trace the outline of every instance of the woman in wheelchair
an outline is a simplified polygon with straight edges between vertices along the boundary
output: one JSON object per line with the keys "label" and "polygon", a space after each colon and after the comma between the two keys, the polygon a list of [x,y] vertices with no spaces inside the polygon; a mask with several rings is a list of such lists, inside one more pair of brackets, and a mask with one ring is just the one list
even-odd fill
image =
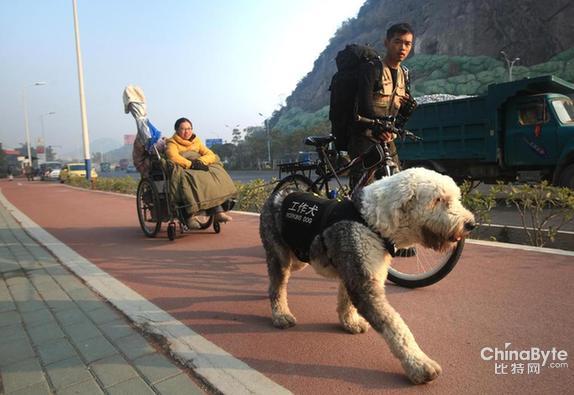
{"label": "woman in wheelchair", "polygon": [[224,207],[230,209],[228,201],[235,196],[237,191],[233,182],[221,164],[217,155],[203,144],[193,131],[192,122],[186,118],[180,118],[174,124],[175,133],[171,138],[167,139],[165,152],[168,159],[176,165],[172,170],[172,173],[184,172],[183,176],[189,181],[179,188],[177,199],[187,201],[187,226],[191,229],[199,229],[202,225],[192,216],[200,210],[205,210],[209,216],[213,214],[215,221],[225,223],[231,221],[232,217],[225,213]]}

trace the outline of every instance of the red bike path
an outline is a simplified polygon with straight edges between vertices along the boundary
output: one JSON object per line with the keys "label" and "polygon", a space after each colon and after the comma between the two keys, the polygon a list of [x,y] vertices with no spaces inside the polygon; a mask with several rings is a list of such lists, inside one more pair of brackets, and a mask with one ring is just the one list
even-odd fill
{"label": "red bike path", "polygon": [[[234,221],[223,226],[220,235],[210,230],[186,233],[171,243],[167,238],[164,224],[158,238],[146,238],[140,230],[134,197],[77,189],[57,184],[16,181],[0,181],[1,192],[10,202],[44,229],[88,260],[215,344],[295,394],[365,394],[385,392],[473,393],[570,393],[574,385],[572,366],[574,314],[573,302],[574,256],[467,243],[460,262],[444,280],[427,288],[408,290],[389,284],[387,288],[388,299],[408,324],[422,349],[442,366],[444,372],[435,382],[421,386],[411,385],[385,343],[372,329],[361,335],[350,335],[340,329],[335,311],[337,283],[317,276],[311,269],[293,274],[289,286],[289,304],[298,321],[297,327],[280,331],[271,326],[265,260],[258,233],[258,216],[234,213]],[[495,361],[480,358],[484,347],[504,349],[507,342],[511,350],[550,349],[567,350],[569,367],[541,367],[539,373],[526,371],[528,363],[536,364],[536,360],[498,362],[505,374],[497,374]],[[524,371],[520,372],[517,362],[524,363]]]}

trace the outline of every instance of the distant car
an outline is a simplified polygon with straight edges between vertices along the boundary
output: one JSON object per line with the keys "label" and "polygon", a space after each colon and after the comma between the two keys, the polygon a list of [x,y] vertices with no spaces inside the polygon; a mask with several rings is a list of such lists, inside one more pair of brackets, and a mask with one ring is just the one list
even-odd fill
{"label": "distant car", "polygon": [[45,179],[50,180],[59,180],[60,172],[61,172],[61,168],[57,168],[59,169],[54,169],[51,171],[49,171],[45,177]]}
{"label": "distant car", "polygon": [[129,164],[129,160],[124,158],[119,160],[119,166],[121,170],[127,170],[127,168]]}
{"label": "distant car", "polygon": [[111,170],[111,164],[108,162],[102,162],[100,165],[100,169],[102,173],[106,172],[110,172]]}
{"label": "distant car", "polygon": [[136,167],[132,164],[129,164],[126,169],[127,173],[136,173],[137,171]]}
{"label": "distant car", "polygon": [[[54,179],[49,176],[52,171],[58,169],[56,170],[61,170],[62,165],[60,162],[52,161],[50,162],[46,162],[39,165],[39,174],[42,180],[52,180]],[[59,171],[57,174],[59,175]],[[56,179],[58,179],[57,175]]]}
{"label": "distant car", "polygon": [[[86,178],[86,167],[84,163],[69,163],[64,165],[60,172],[59,177],[60,182],[63,183],[73,177],[79,177]],[[91,178],[94,179],[98,177],[96,171],[92,166],[91,171]]]}

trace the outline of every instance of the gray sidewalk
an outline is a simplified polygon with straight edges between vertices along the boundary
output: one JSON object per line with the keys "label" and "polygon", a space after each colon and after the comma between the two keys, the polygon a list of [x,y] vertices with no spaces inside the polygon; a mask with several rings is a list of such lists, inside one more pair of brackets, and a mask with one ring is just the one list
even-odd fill
{"label": "gray sidewalk", "polygon": [[49,252],[28,236],[0,203],[0,394],[154,394],[201,394],[205,393],[188,375],[152,346],[139,332],[131,327],[125,318],[59,263]]}

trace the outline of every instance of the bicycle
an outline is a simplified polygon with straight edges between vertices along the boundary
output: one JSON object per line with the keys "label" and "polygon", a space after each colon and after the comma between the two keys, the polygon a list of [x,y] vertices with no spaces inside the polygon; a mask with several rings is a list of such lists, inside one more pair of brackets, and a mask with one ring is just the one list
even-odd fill
{"label": "bicycle", "polygon": [[[334,162],[341,160],[342,156],[333,148],[334,136],[310,136],[306,138],[304,144],[314,146],[319,158],[315,163],[295,162],[279,165],[279,181],[273,192],[284,190],[303,191],[316,193],[331,199],[339,197],[350,198],[352,194],[368,184],[379,174],[384,177],[392,175],[400,171],[397,165],[393,160],[388,144],[371,137],[374,145],[361,155],[345,164],[336,167]],[[429,286],[439,281],[449,274],[458,262],[464,247],[464,239],[460,239],[452,249],[442,252],[438,252],[419,244],[415,245],[413,249],[399,251],[388,272],[388,279],[398,285],[409,288],[415,288]],[[386,117],[379,120],[372,120],[358,115],[356,121],[361,123],[376,131],[389,131],[395,133],[403,139],[408,138],[414,141],[421,141],[422,139],[406,129],[402,129],[394,127],[394,117]],[[359,165],[363,167],[362,175],[352,190],[341,181],[341,177],[354,167]],[[335,189],[331,188],[330,182],[334,179],[338,185]],[[285,177],[281,176],[285,172],[289,174]]]}

